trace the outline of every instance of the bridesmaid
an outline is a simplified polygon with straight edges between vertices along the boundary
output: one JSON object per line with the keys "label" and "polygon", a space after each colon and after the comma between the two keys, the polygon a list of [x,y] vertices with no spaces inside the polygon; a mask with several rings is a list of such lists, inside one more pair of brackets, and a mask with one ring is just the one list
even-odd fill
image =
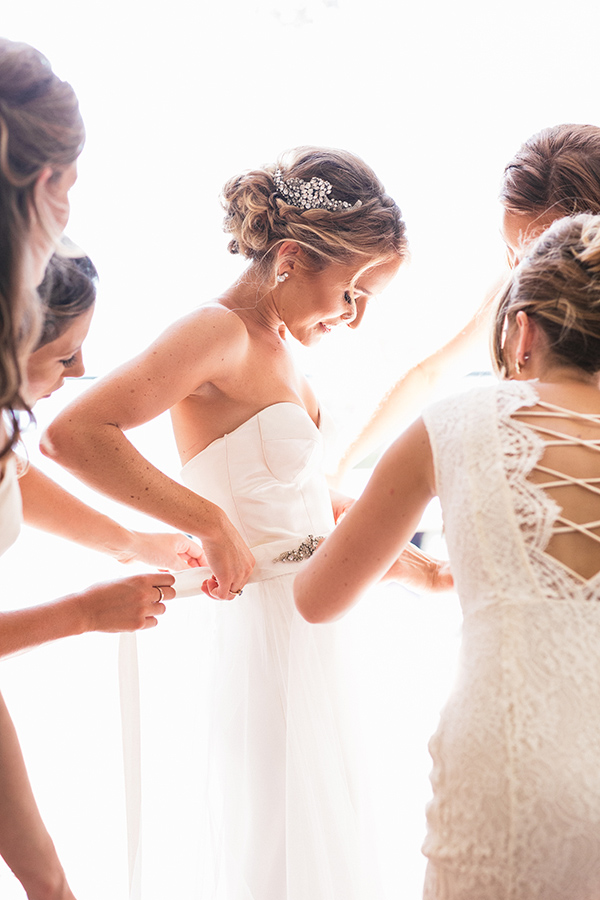
{"label": "bridesmaid", "polygon": [[[600,213],[600,127],[587,124],[563,124],[544,129],[527,140],[505,167],[500,194],[503,211],[502,233],[507,249],[507,259],[511,266],[516,264],[528,243],[555,220],[564,216],[582,212]],[[464,360],[473,348],[483,343],[487,335],[493,303],[505,278],[492,288],[473,318],[445,345],[402,375],[380,402],[370,419],[342,455],[333,480],[334,484],[342,484],[346,474],[372,452],[394,437],[402,427],[408,424],[431,398],[438,385],[450,374],[464,370]]]}
{"label": "bridesmaid", "polygon": [[[0,553],[13,543],[19,532],[22,509],[14,448],[19,438],[19,411],[30,410],[38,395],[25,375],[31,352],[39,339],[43,312],[36,289],[42,280],[49,259],[69,218],[68,193],[76,178],[76,160],[84,143],[84,130],[74,91],[53,73],[45,57],[27,45],[0,39],[0,321],[0,408],[4,414],[0,423]],[[42,606],[0,613],[0,656],[64,636],[90,630],[116,631],[149,627],[164,610],[163,598],[173,597],[173,575],[154,573],[97,586]],[[37,809],[12,721],[0,696],[0,853],[22,884],[30,900],[74,900],[56,851]],[[114,549],[129,554],[136,540],[124,529],[79,502],[31,467],[20,483],[29,520],[53,531],[65,529],[76,539],[81,539],[81,526],[91,531],[85,541],[106,551],[114,540]],[[182,535],[179,547],[186,548],[182,556],[173,552],[179,537],[168,535],[166,551],[175,566],[188,553],[198,563],[199,548]]]}
{"label": "bridesmaid", "polygon": [[464,616],[459,673],[431,744],[433,798],[428,808],[426,900],[592,900],[600,896],[600,412],[600,216],[581,214],[554,222],[526,252],[499,300],[493,327],[494,364],[502,379],[498,384],[469,391],[431,406],[386,452],[359,500],[295,580],[297,609],[312,623],[329,622],[344,614],[374,582],[382,578],[416,528],[424,508],[434,495],[440,498],[450,559]]}

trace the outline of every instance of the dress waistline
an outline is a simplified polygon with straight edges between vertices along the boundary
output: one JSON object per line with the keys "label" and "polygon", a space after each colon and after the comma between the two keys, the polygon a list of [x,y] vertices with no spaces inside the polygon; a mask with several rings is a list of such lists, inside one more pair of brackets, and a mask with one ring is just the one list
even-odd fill
{"label": "dress waistline", "polygon": [[[283,575],[296,573],[316,549],[316,545],[325,535],[314,538],[310,535],[303,538],[287,538],[250,548],[256,562],[247,583],[254,583],[266,581]],[[188,597],[200,594],[202,584],[213,575],[210,567],[197,567],[174,573],[175,579],[174,587],[177,597]],[[290,546],[295,539],[299,543],[294,547]]]}

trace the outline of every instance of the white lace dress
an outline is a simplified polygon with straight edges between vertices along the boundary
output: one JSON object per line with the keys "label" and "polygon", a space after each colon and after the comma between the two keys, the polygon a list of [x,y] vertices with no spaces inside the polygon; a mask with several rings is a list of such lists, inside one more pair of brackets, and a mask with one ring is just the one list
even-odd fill
{"label": "white lace dress", "polygon": [[543,489],[526,480],[544,452],[544,438],[516,417],[519,409],[539,402],[533,382],[508,382],[468,393],[432,407],[424,416],[432,446],[447,541],[464,618],[461,660],[457,682],[431,743],[433,799],[428,808],[428,832],[423,849],[429,860],[424,897],[431,900],[598,900],[600,893],[600,573],[586,582],[544,552],[562,511]]}

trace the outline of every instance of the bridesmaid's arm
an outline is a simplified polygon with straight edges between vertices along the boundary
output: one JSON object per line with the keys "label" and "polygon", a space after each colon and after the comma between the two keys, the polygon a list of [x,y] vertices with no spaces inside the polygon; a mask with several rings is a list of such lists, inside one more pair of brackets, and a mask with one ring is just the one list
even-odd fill
{"label": "bridesmaid's arm", "polygon": [[296,576],[294,591],[298,611],[310,622],[326,622],[340,617],[357,601],[366,589],[384,577],[394,567],[401,552],[417,529],[423,511],[435,494],[432,454],[424,422],[420,419],[393,444],[380,461],[364,491],[333,532]]}
{"label": "bridesmaid's arm", "polygon": [[61,638],[93,631],[116,633],[150,628],[157,624],[157,617],[165,612],[165,606],[161,599],[169,600],[174,598],[174,575],[162,572],[154,572],[92,586],[81,591],[42,605],[0,613],[0,657],[11,655]]}
{"label": "bridesmaid's arm", "polygon": [[489,321],[493,304],[504,279],[490,290],[481,306],[462,330],[443,346],[403,374],[382,399],[369,420],[341,457],[336,470],[330,477],[331,483],[336,487],[342,483],[345,476],[350,470],[401,430],[431,401],[434,392],[443,379],[459,371],[464,365],[465,356],[482,342],[489,331]]}
{"label": "bridesmaid's arm", "polygon": [[338,522],[352,506],[355,502],[355,498],[350,497],[345,494],[335,490],[331,489],[329,490],[334,518],[334,522],[337,524]]}
{"label": "bridesmaid's arm", "polygon": [[152,566],[177,570],[206,564],[202,548],[183,534],[163,533],[147,533],[128,530],[107,516],[88,506],[62,488],[34,466],[29,465],[19,481],[23,505],[24,522],[32,527],[58,535],[87,547],[107,554],[124,563],[136,560]]}

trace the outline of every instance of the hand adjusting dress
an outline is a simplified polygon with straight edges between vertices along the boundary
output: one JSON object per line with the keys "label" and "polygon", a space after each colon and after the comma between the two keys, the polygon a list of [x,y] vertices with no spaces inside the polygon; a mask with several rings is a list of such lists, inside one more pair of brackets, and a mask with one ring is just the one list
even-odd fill
{"label": "hand adjusting dress", "polygon": [[[211,813],[216,855],[214,884],[208,897],[226,900],[354,900],[373,897],[362,876],[356,811],[347,756],[348,750],[338,689],[335,643],[338,625],[310,626],[295,611],[292,593],[293,578],[301,562],[277,560],[283,552],[297,549],[308,536],[327,535],[334,525],[330,498],[322,467],[322,435],[301,405],[284,401],[265,408],[234,431],[217,440],[185,465],[182,474],[185,485],[222,508],[247,542],[258,562],[243,596],[217,603],[213,711],[214,740],[211,755]],[[196,594],[207,570],[190,570],[176,576],[177,595]]]}
{"label": "hand adjusting dress", "polygon": [[[586,581],[547,553],[551,536],[569,528],[559,504],[561,475],[548,469],[544,453],[562,430],[591,472],[589,461],[600,449],[600,416],[576,414],[539,402],[534,383],[510,382],[476,391],[432,407],[424,416],[434,454],[436,478],[453,572],[464,615],[462,647],[458,679],[431,743],[433,798],[428,810],[428,834],[423,849],[429,860],[424,891],[428,900],[596,900],[600,895],[600,572]],[[534,468],[548,476],[548,484],[533,483],[530,476]],[[573,526],[578,539],[591,540],[581,523]],[[597,480],[587,485],[588,498],[599,493]],[[594,437],[582,442],[576,436],[584,427]],[[587,523],[587,531],[597,531],[600,521]]]}

